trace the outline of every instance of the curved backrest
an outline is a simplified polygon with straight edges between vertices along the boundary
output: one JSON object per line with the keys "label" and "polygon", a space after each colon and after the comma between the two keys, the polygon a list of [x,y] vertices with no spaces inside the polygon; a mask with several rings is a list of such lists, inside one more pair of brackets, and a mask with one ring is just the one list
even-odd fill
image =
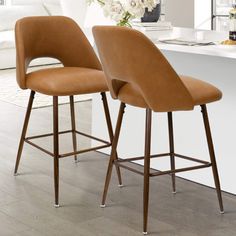
{"label": "curved backrest", "polygon": [[55,58],[62,62],[63,65],[69,67],[83,67],[97,69],[101,70],[101,65],[92,47],[84,34],[77,24],[70,18],[62,16],[42,16],[36,17],[26,17],[17,21],[15,28],[17,63],[17,81],[20,87],[24,89],[26,88],[25,77],[29,63],[34,59],[41,57],[50,57]]}
{"label": "curved backrest", "polygon": [[94,26],[93,32],[104,71],[108,80],[108,85],[113,98],[117,98],[121,87],[126,83],[130,83],[139,90],[146,102],[152,110],[157,111],[190,110],[194,108],[193,99],[177,74],[159,50],[145,35],[138,31],[126,27],[108,26]]}

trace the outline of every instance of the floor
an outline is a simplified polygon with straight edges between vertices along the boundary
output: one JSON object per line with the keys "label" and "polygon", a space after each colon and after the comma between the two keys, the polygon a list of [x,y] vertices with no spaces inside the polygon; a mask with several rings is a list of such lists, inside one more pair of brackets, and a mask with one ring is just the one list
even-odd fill
{"label": "floor", "polygon": [[[23,120],[25,109],[5,102],[0,102],[0,191],[0,236],[92,236],[134,236],[142,235],[142,177],[126,171],[122,171],[124,185],[121,189],[117,187],[117,179],[114,173],[108,196],[107,206],[104,210],[99,207],[108,160],[107,156],[94,152],[81,155],[79,163],[75,164],[72,157],[60,160],[60,208],[53,208],[53,164],[52,159],[34,148],[25,145],[18,176],[13,177],[13,171],[17,147]],[[232,236],[236,235],[236,196],[223,193],[226,214],[220,216],[215,191],[206,187],[192,183],[182,179],[177,179],[177,195],[172,195],[169,175],[151,179],[151,188],[149,222],[149,235],[166,236]],[[37,109],[33,111],[28,134],[36,134],[51,131],[52,125],[52,108]],[[86,102],[76,103],[77,127],[90,132],[91,102]],[[61,105],[60,110],[60,129],[65,129],[70,126],[69,111],[68,105]],[[70,135],[64,135],[60,141],[62,152],[72,148]],[[50,139],[38,140],[44,146],[50,148],[52,143]],[[85,147],[91,145],[88,140],[80,139],[80,147]]]}

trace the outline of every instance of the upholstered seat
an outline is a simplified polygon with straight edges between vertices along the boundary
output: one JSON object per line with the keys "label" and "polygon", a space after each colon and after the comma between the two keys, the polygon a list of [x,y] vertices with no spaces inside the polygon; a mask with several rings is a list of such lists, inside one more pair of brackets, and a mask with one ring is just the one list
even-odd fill
{"label": "upholstered seat", "polygon": [[92,69],[88,68],[74,67],[64,67],[60,68],[55,68],[43,69],[27,74],[26,79],[26,86],[30,89],[34,91],[42,93],[47,95],[58,96],[64,96],[82,94],[101,92],[104,92],[108,90],[107,85],[104,74],[101,70]]}
{"label": "upholstered seat", "polygon": [[[222,95],[221,91],[212,85],[206,82],[187,76],[180,76],[180,78],[192,97],[194,105],[200,105],[213,102],[221,99]],[[149,107],[141,93],[141,92],[135,85],[128,83],[127,82],[124,86],[123,85],[119,91],[118,98],[118,99],[124,103],[135,106],[145,108],[149,108]]]}
{"label": "upholstered seat", "polygon": [[195,106],[198,105],[206,104],[220,100],[222,97],[222,92],[217,88],[211,84],[208,83],[201,80],[196,79],[188,76],[180,76],[180,78],[189,92],[193,99],[193,102]]}

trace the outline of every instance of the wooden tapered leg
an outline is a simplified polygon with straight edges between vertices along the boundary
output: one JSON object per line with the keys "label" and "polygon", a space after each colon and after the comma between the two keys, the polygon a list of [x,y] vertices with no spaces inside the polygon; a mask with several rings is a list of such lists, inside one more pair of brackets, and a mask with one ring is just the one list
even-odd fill
{"label": "wooden tapered leg", "polygon": [[55,202],[54,206],[57,207],[59,207],[59,136],[58,123],[59,125],[58,116],[58,98],[59,97],[55,96],[53,98],[53,135],[54,143],[53,141],[54,155],[54,182],[55,198]]}
{"label": "wooden tapered leg", "polygon": [[146,235],[147,233],[148,216],[149,196],[149,189],[150,169],[150,159],[151,139],[151,132],[152,114],[152,110],[150,109],[146,109],[146,116],[145,135],[145,144],[144,163],[144,179],[143,198],[143,234]]}
{"label": "wooden tapered leg", "polygon": [[[174,142],[173,125],[173,121],[172,112],[168,112],[167,115],[168,113],[168,124],[169,136],[169,140],[170,156],[171,170],[174,171],[175,171],[175,164],[174,147]],[[173,173],[171,174],[172,180],[172,189],[173,193],[176,193],[176,182],[175,173]]]}
{"label": "wooden tapered leg", "polygon": [[25,139],[28,126],[29,121],[32,108],[35,92],[33,91],[31,91],[29,99],[26,113],[24,123],[20,140],[17,155],[16,162],[15,164],[14,175],[17,175],[17,173],[21,157],[24,144]]}
{"label": "wooden tapered leg", "polygon": [[118,117],[116,127],[115,133],[112,144],[111,153],[109,162],[107,172],[104,189],[102,200],[101,207],[105,207],[105,203],[108,189],[111,177],[113,165],[116,158],[117,148],[120,131],[123,118],[124,111],[125,107],[125,104],[123,103],[121,103]]}
{"label": "wooden tapered leg", "polygon": [[215,157],[214,147],[213,143],[212,138],[209,121],[208,116],[207,109],[206,105],[201,105],[202,112],[205,129],[207,140],[210,157],[211,161],[213,174],[215,185],[219,203],[221,213],[224,213],[224,209],[223,204],[221,190],[219,177],[218,172],[217,165]]}
{"label": "wooden tapered leg", "polygon": [[[110,114],[107,101],[106,93],[104,92],[101,93],[103,104],[106,120],[108,131],[111,144],[112,142],[114,137],[113,136],[113,131],[112,124],[110,116]],[[116,165],[116,169],[118,178],[119,185],[120,187],[124,185],[122,185],[122,181],[120,167]],[[116,159],[118,159],[118,156],[116,151],[115,158]]]}
{"label": "wooden tapered leg", "polygon": [[[74,97],[72,96],[70,96],[70,107],[71,119],[72,135],[73,148],[74,152],[78,151],[77,150],[77,146],[76,131],[75,115],[74,101]],[[77,159],[77,155],[75,154],[74,157],[75,162],[79,161]]]}

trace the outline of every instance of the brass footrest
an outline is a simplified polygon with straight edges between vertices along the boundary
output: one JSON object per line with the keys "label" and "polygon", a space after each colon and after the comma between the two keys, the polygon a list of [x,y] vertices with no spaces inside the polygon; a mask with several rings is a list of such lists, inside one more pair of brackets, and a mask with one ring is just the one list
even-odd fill
{"label": "brass footrest", "polygon": [[[162,171],[160,170],[150,173],[150,177],[153,177],[168,174],[183,172],[193,170],[205,168],[210,167],[213,165],[211,163],[206,161],[197,159],[195,158],[182,155],[174,153],[161,153],[163,154],[159,154],[151,155],[150,158],[157,158],[169,156],[172,156],[190,161],[200,163],[200,165],[191,166],[191,167],[180,168],[173,170]],[[135,165],[137,164],[132,162],[134,161],[143,160],[144,158],[144,156],[140,156],[142,157],[135,157],[124,159],[120,159],[114,160],[114,164],[120,167],[128,170],[141,175],[145,175],[144,174],[143,172],[129,166],[125,165],[127,162]]]}
{"label": "brass footrest", "polygon": [[[76,130],[75,131],[71,130],[65,130],[67,131],[62,131],[58,132],[59,135],[68,133],[72,133],[75,132],[75,133],[91,139],[95,140],[99,142],[104,143],[104,145],[102,145],[86,149],[80,150],[75,152],[71,152],[59,155],[59,158],[62,158],[75,155],[78,154],[84,153],[86,152],[98,150],[103,148],[110,147],[111,145],[111,143],[109,142],[98,138],[87,134]],[[52,136],[53,136],[53,133],[49,133],[45,134],[33,136],[28,137],[24,139],[25,142],[36,148],[53,157],[54,157],[54,154],[51,152],[47,150],[32,142],[31,140],[41,138]]]}

